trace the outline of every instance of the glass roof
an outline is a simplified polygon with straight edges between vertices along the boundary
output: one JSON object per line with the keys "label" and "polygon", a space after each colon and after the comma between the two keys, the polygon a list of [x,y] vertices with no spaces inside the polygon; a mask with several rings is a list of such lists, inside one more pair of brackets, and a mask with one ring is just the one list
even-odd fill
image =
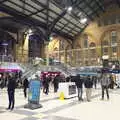
{"label": "glass roof", "polygon": [[[120,1],[118,0],[0,0],[0,10],[8,14],[14,18],[13,20],[16,21],[16,25],[17,23],[17,21],[21,22],[21,24],[34,26],[41,27],[48,31],[49,31],[49,33],[55,32],[60,35],[68,37],[68,39],[72,39],[73,40],[75,36],[81,33],[81,31],[83,31],[89,23],[89,21],[93,21],[96,17],[99,17],[99,15],[101,12],[105,12],[106,7],[111,4],[115,4],[119,6],[120,6]],[[80,20],[85,18],[88,20],[84,23],[80,23]],[[68,11],[68,7],[69,7],[72,6],[72,11]],[[23,21],[24,19],[24,23]]]}

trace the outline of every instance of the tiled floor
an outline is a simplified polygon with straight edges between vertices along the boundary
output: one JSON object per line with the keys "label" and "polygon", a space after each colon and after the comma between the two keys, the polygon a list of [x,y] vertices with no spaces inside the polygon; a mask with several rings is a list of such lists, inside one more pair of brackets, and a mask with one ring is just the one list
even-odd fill
{"label": "tiled floor", "polygon": [[6,110],[8,104],[7,95],[6,89],[2,89],[4,90],[0,90],[0,119],[3,120],[114,120],[119,120],[120,118],[119,112],[120,106],[120,89],[118,89],[110,90],[110,100],[108,101],[106,100],[102,101],[100,100],[101,94],[101,90],[99,89],[95,90],[94,88],[93,90],[92,97],[92,101],[90,102],[86,102],[84,93],[84,100],[83,102],[79,102],[77,99],[77,97],[75,98],[60,100],[57,98],[57,94],[51,93],[49,95],[45,95],[41,93],[40,103],[41,103],[43,107],[35,110],[25,109],[24,106],[27,102],[27,99],[24,99],[22,90],[16,90],[16,98],[15,109],[12,111],[10,111]]}

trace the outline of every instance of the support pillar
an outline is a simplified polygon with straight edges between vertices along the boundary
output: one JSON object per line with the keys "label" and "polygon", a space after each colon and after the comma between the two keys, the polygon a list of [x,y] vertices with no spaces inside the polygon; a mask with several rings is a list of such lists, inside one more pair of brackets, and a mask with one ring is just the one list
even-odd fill
{"label": "support pillar", "polygon": [[49,66],[49,47],[48,49],[49,42],[45,42],[45,47],[46,59],[46,65]]}
{"label": "support pillar", "polygon": [[75,58],[74,49],[72,49],[72,61],[71,59],[72,63],[71,61],[73,67],[74,65],[75,67]]}

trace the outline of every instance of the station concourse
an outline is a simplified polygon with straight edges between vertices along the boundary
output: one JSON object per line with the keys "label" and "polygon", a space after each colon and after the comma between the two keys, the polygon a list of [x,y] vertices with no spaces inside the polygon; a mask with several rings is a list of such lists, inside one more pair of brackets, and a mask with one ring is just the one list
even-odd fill
{"label": "station concourse", "polygon": [[[0,120],[7,120],[114,120],[112,119],[119,120],[120,92],[120,0],[0,0]],[[82,87],[78,85],[82,83]]]}

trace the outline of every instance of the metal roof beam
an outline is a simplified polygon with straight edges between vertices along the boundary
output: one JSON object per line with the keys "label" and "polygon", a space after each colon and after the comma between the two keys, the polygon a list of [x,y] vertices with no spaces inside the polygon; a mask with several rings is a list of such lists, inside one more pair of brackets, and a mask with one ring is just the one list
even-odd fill
{"label": "metal roof beam", "polygon": [[[73,23],[65,18],[62,18],[65,19],[66,21],[76,26],[77,28],[79,28],[78,26]],[[32,5],[26,2],[24,3],[27,4],[29,6],[34,8],[33,6],[31,6]],[[56,12],[49,9],[51,12],[55,13],[56,15],[59,15]],[[54,19],[54,17],[51,16],[49,16],[50,18]],[[64,25],[60,20],[59,23],[63,24]],[[41,17],[41,16],[40,16],[36,14],[36,16]],[[42,13],[46,14],[45,12],[42,12]],[[44,9],[47,9],[47,8],[44,8]],[[43,19],[45,19],[42,17]],[[23,0],[22,0],[23,1]],[[43,6],[42,6],[43,7]],[[36,9],[36,8],[35,9]],[[32,14],[32,13],[31,13]],[[69,27],[69,26],[68,27]]]}
{"label": "metal roof beam", "polygon": [[59,31],[63,30],[67,25],[68,27],[69,22],[67,23],[62,27],[61,28]]}
{"label": "metal roof beam", "polygon": [[0,4],[0,11],[2,11],[11,15],[15,17],[14,18],[15,20],[19,20],[27,23],[24,24],[29,25],[34,25],[34,24],[38,26],[40,26],[44,28],[45,28],[47,27],[43,24],[45,23],[39,22],[37,22],[39,21],[32,18],[29,18],[23,19],[27,16],[23,13],[21,13],[13,9],[12,9],[8,6],[6,6],[2,4]]}
{"label": "metal roof beam", "polygon": [[[41,3],[37,0],[33,1],[35,0],[30,0],[33,2],[47,9],[47,6],[42,3]],[[74,25],[78,28],[80,28],[78,26],[67,19],[63,17],[64,20]],[[59,16],[59,14],[54,11],[55,10],[50,9],[48,10]]]}
{"label": "metal roof beam", "polygon": [[[26,16],[26,14],[19,12],[16,10],[11,8],[11,7],[1,4],[0,5],[0,10],[13,16],[15,17],[12,19],[18,22],[20,22],[25,25],[30,26],[39,26],[45,29],[46,31],[47,27],[46,29],[46,24],[33,18],[29,18],[31,17],[24,19]],[[73,39],[73,37],[67,34],[63,37],[67,37],[68,35],[68,38]],[[56,31],[59,31],[55,29],[54,31],[56,34]],[[65,34],[62,32],[59,33],[63,33],[61,35]]]}
{"label": "metal roof beam", "polygon": [[[25,17],[21,20],[23,21],[24,20],[25,22],[25,19],[29,18],[25,13]],[[45,20],[47,20],[45,18],[39,15],[35,15],[42,18]],[[17,4],[12,2],[12,3],[20,7],[22,6],[17,5]],[[54,17],[50,16],[48,17],[52,18]],[[29,13],[30,11],[26,9]],[[61,21],[60,23],[64,25]],[[23,14],[22,12],[21,14]],[[24,0],[22,0],[22,1],[23,1]],[[26,4],[27,4],[27,3],[26,2]],[[28,3],[28,5],[29,5],[29,4]],[[16,10],[16,12],[17,12],[17,11]],[[31,14],[32,14],[32,13],[31,12]],[[45,14],[45,13],[44,12],[44,14]],[[34,18],[33,17],[33,19],[34,19]],[[15,19],[14,18],[14,20],[15,20]],[[17,19],[17,21],[18,21],[18,20]],[[77,27],[78,27],[78,26],[77,25]]]}
{"label": "metal roof beam", "polygon": [[50,0],[47,0],[46,5],[47,3],[46,16],[46,20],[47,28],[46,32],[47,40],[49,40],[49,37],[51,32],[49,26],[49,6]]}
{"label": "metal roof beam", "polygon": [[32,17],[30,16],[35,15],[45,10],[44,8],[42,9],[37,11],[28,15],[27,17]]}
{"label": "metal roof beam", "polygon": [[[102,4],[102,2],[98,2],[98,0],[94,0],[99,7],[104,13],[105,11],[104,6],[101,6],[100,3]],[[101,0],[99,0],[99,1],[100,1]]]}
{"label": "metal roof beam", "polygon": [[[77,21],[79,21],[78,15],[77,17],[76,14],[74,14],[71,10],[71,14],[68,14]],[[83,2],[81,0],[77,1],[78,0],[74,1],[74,3],[72,7],[75,7],[81,3]],[[78,29],[79,27],[78,26],[65,18],[62,19],[64,19],[68,22],[77,27]],[[58,5],[52,2],[53,4],[60,8]],[[72,3],[73,3],[73,2],[72,1]]]}
{"label": "metal roof beam", "polygon": [[96,17],[99,17],[99,14],[95,11],[94,10],[94,8],[92,8],[90,3],[89,3],[85,0],[84,1],[84,2],[91,10],[92,12],[93,10],[93,14],[94,13],[98,16]]}
{"label": "metal roof beam", "polygon": [[89,19],[93,21],[93,18],[84,11],[80,6],[75,6],[84,13]]}
{"label": "metal roof beam", "polygon": [[63,17],[67,12],[67,10],[64,10],[53,22],[50,26],[50,30],[52,31],[57,22],[62,18],[63,18]]}
{"label": "metal roof beam", "polygon": [[8,0],[1,0],[0,3],[1,4],[7,1],[10,1]]}

